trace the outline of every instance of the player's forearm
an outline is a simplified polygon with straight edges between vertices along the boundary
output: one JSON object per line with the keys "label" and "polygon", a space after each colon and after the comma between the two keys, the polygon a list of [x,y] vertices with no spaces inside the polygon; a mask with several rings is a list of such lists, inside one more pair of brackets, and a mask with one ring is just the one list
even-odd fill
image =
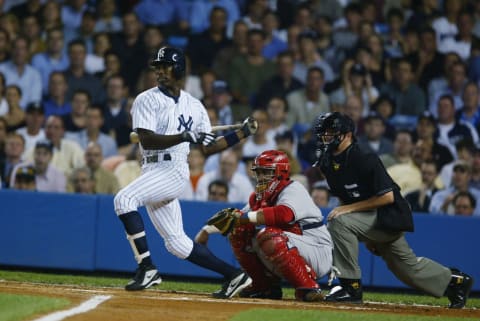
{"label": "player's forearm", "polygon": [[175,135],[160,135],[152,133],[144,134],[146,133],[139,133],[139,139],[142,146],[145,150],[160,150],[165,149],[183,142],[184,141],[181,134]]}
{"label": "player's forearm", "polygon": [[[221,136],[217,137],[215,144],[214,144],[210,146],[204,146],[203,149],[205,155],[208,156],[222,151],[230,147],[235,145],[243,139],[247,137],[246,136],[242,129],[240,129],[235,131],[224,136]],[[230,135],[229,137],[227,136]]]}

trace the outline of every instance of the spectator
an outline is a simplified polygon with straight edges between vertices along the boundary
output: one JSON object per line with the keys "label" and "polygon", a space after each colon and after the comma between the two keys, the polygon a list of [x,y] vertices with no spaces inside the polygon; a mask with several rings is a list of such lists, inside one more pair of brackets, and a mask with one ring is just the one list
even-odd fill
{"label": "spectator", "polygon": [[361,4],[353,2],[345,6],[343,13],[343,18],[339,19],[334,24],[334,42],[339,51],[339,54],[343,54],[342,52],[352,49],[357,42],[360,32],[360,24],[362,20],[362,12]]}
{"label": "spectator", "polygon": [[0,15],[0,27],[5,30],[8,34],[8,38],[11,40],[15,39],[19,34],[20,32],[19,19],[14,15],[10,13],[5,13],[2,15]]}
{"label": "spectator", "polygon": [[[58,29],[62,30],[63,28],[63,24],[61,16],[61,4],[54,0],[47,0],[44,4],[42,9],[41,16],[42,27],[44,31],[48,32],[54,29]],[[62,32],[63,35],[63,30]]]}
{"label": "spectator", "polygon": [[463,104],[462,108],[456,111],[455,116],[456,119],[468,123],[474,127],[479,134],[480,132],[480,117],[479,100],[480,96],[479,93],[479,89],[477,83],[469,81],[464,87],[462,96]]}
{"label": "spectator", "polygon": [[414,71],[414,78],[416,83],[425,91],[426,91],[431,80],[442,76],[442,69],[438,66],[443,66],[445,57],[444,55],[438,51],[437,46],[435,30],[430,27],[426,27],[420,30],[420,48],[418,52],[415,52],[407,56],[408,61],[409,60]]}
{"label": "spectator", "polygon": [[[22,3],[12,6],[8,11],[15,15],[18,19],[20,19],[28,15],[34,15],[38,17],[40,16],[42,9],[42,1],[40,0],[29,0],[25,1],[20,1]],[[19,1],[16,1],[16,3],[19,3]]]}
{"label": "spectator", "polygon": [[[95,73],[95,76],[99,78],[104,86],[105,86],[108,79],[113,76],[121,74],[121,64],[120,60],[119,55],[111,50],[107,50],[104,54],[104,62],[105,68],[103,71]],[[136,87],[129,89],[134,93],[144,91],[137,88],[137,84]]]}
{"label": "spectator", "polygon": [[343,108],[333,109],[331,110],[334,111],[343,110],[345,114],[351,118],[354,122],[356,130],[358,135],[364,134],[363,123],[363,117],[362,119],[363,111],[363,104],[361,99],[357,96],[353,95],[348,97]]}
{"label": "spectator", "polygon": [[[53,144],[54,150],[51,164],[68,176],[74,168],[80,167],[84,165],[84,152],[80,146],[75,142],[64,138],[65,130],[63,120],[60,116],[52,115],[46,119],[45,132],[46,138]],[[33,162],[33,156],[34,152],[32,149],[26,153],[26,159]]]}
{"label": "spectator", "polygon": [[212,70],[207,70],[200,75],[200,84],[203,95],[202,96],[201,101],[207,109],[213,107],[213,84],[217,78],[215,74]]}
{"label": "spectator", "polygon": [[438,189],[435,183],[437,178],[438,172],[437,164],[432,160],[426,160],[421,164],[420,168],[422,183],[421,187],[417,190],[411,191],[405,195],[405,199],[409,202],[411,209],[415,212],[428,213],[430,204],[432,197],[438,190]]}
{"label": "spectator", "polygon": [[36,191],[37,189],[35,179],[36,175],[35,173],[35,169],[31,166],[22,166],[24,167],[19,167],[17,171],[16,170],[15,181],[15,185],[12,186],[13,189],[18,190]]}
{"label": "spectator", "polygon": [[261,24],[262,18],[267,10],[269,9],[268,2],[260,0],[252,0],[248,1],[247,8],[247,14],[242,17],[242,21],[246,23],[249,29],[260,29],[262,28]]}
{"label": "spectator", "polygon": [[27,38],[19,36],[13,40],[12,54],[12,58],[8,61],[0,64],[0,71],[5,77],[7,85],[15,84],[21,89],[22,95],[20,105],[24,110],[29,102],[37,102],[41,100],[42,94],[42,82],[40,73],[33,67],[29,63],[29,55],[28,48],[29,44]]}
{"label": "spectator", "polygon": [[475,150],[475,146],[470,139],[460,139],[455,145],[456,154],[456,158],[449,163],[444,165],[441,170],[439,176],[444,186],[450,186],[452,178],[453,171],[453,167],[456,165],[457,161],[463,161],[470,165],[472,165],[474,157]]}
{"label": "spectator", "polygon": [[16,180],[18,171],[22,169],[27,164],[31,165],[35,171],[35,180],[36,190],[42,192],[60,192],[58,193],[66,192],[66,178],[64,174],[53,166],[51,164],[53,153],[53,145],[47,140],[39,140],[34,146],[34,159],[33,163],[24,163],[17,165],[12,174],[13,185],[15,185],[15,180]]}
{"label": "spectator", "polygon": [[405,129],[397,131],[393,143],[393,150],[391,153],[387,153],[379,156],[385,168],[398,164],[402,164],[406,163],[411,162],[411,157],[413,146],[413,140],[411,132]]}
{"label": "spectator", "polygon": [[397,129],[396,127],[392,125],[392,118],[394,115],[394,108],[395,110],[394,101],[390,97],[383,95],[377,98],[375,102],[371,105],[370,110],[376,112],[382,116],[385,121],[385,132],[384,136],[389,139],[393,141],[394,140]]}
{"label": "spectator", "polygon": [[73,193],[82,194],[96,194],[95,187],[95,180],[91,171],[86,167],[80,167],[74,169],[70,176],[70,182],[73,187]]}
{"label": "spectator", "polygon": [[272,59],[276,58],[278,54],[286,50],[287,50],[287,42],[277,36],[279,25],[279,18],[275,12],[267,9],[262,19],[262,30],[264,30],[266,36],[265,39],[265,44],[262,52],[264,57],[268,59]]}
{"label": "spectator", "polygon": [[59,71],[55,71],[50,74],[49,80],[48,93],[44,100],[43,104],[45,107],[45,116],[56,115],[62,116],[70,114],[72,109],[71,104],[67,97],[68,86],[66,77],[64,73]]}
{"label": "spectator", "polygon": [[44,40],[41,36],[42,31],[38,16],[32,15],[28,15],[23,17],[22,22],[22,34],[27,38],[29,43],[28,54],[29,59],[28,60],[36,54],[42,52],[44,52],[46,48],[46,44]]}
{"label": "spectator", "polygon": [[437,122],[436,120],[430,111],[426,111],[420,115],[417,120],[417,124],[415,128],[415,133],[414,137],[428,141],[432,146],[432,153],[431,157],[436,163],[439,170],[441,170],[445,164],[452,162],[454,159],[453,154],[451,153],[449,148],[442,144],[437,141]]}
{"label": "spectator", "polygon": [[119,16],[117,16],[117,9],[115,0],[98,0],[97,5],[98,17],[96,22],[94,31],[97,33],[102,32],[112,33],[121,31],[122,27],[122,22]]}
{"label": "spectator", "polygon": [[472,177],[470,182],[470,186],[476,188],[480,190],[480,148],[478,145],[475,149],[474,155],[472,163]]}
{"label": "spectator", "polygon": [[25,120],[26,126],[18,129],[15,131],[19,134],[22,135],[25,141],[25,152],[29,150],[34,147],[37,142],[45,139],[45,132],[43,128],[43,125],[45,118],[43,105],[39,103],[32,103],[27,106],[25,114]]}
{"label": "spectator", "polygon": [[225,23],[226,27],[231,31],[233,24],[240,19],[240,14],[239,5],[237,1],[231,0],[225,0],[210,2],[212,1],[194,0],[192,4],[189,12],[188,23],[190,27],[190,31],[195,34],[197,33],[201,33],[208,29],[212,24],[212,12],[218,8],[220,8],[224,11],[226,20]]}
{"label": "spectator", "polygon": [[444,15],[441,16],[432,21],[432,26],[435,30],[437,35],[437,42],[441,45],[442,41],[448,38],[452,38],[456,36],[458,32],[458,29],[456,24],[459,13],[463,10],[464,6],[464,1],[450,0],[445,0],[443,4],[444,5],[443,10]]}
{"label": "spectator", "polygon": [[208,186],[210,182],[216,179],[222,179],[228,183],[229,188],[228,201],[231,202],[241,202],[248,198],[253,191],[253,186],[247,177],[243,174],[238,173],[237,171],[239,159],[236,153],[231,150],[223,151],[220,156],[220,160],[218,169],[213,171],[207,172],[200,178],[197,188],[197,200],[207,200],[208,196]]}
{"label": "spectator", "polygon": [[146,58],[145,56],[145,61],[151,59],[157,55],[158,49],[165,45],[165,39],[164,35],[162,31],[158,26],[152,25],[148,25],[144,27],[143,36],[143,40],[145,48]]}
{"label": "spectator", "polygon": [[[123,15],[122,19],[123,27],[122,32],[114,35],[112,39],[112,50],[119,55],[122,68],[121,70],[121,74],[130,92],[134,92],[141,72],[146,66],[146,61],[140,58],[147,55],[141,32],[141,24],[136,14],[132,12],[128,12]],[[160,11],[151,11],[157,13]]]}
{"label": "spectator", "polygon": [[116,166],[113,171],[114,175],[116,176],[119,183],[120,189],[126,186],[135,179],[140,176],[141,172],[141,165],[140,167],[141,155],[139,145],[135,144],[131,150],[127,155],[125,160]]}
{"label": "spectator", "polygon": [[[103,153],[103,157],[108,157],[113,156],[117,154],[117,147],[116,143],[112,137],[101,132],[100,130],[104,123],[104,119],[101,107],[93,105],[87,109],[86,116],[86,128],[83,130],[75,133],[69,134],[65,137],[67,138],[78,143],[78,144],[82,149],[86,150],[88,146],[91,142],[95,142],[100,146]],[[99,187],[97,183],[97,188]]]}
{"label": "spectator", "polygon": [[237,106],[235,106],[239,114],[234,117],[240,119],[245,115],[250,113],[251,107],[255,100],[261,85],[274,74],[274,63],[262,56],[262,50],[264,45],[265,37],[263,30],[254,29],[248,30],[247,42],[248,50],[246,55],[235,57],[232,62],[228,78],[228,82],[232,91],[232,95],[237,102]]}
{"label": "spectator", "polygon": [[20,103],[22,96],[22,91],[19,86],[15,85],[10,85],[6,87],[6,99],[8,106],[8,113],[3,115],[6,121],[8,126],[7,130],[12,131],[24,125],[25,117],[25,113],[21,106],[20,107]]}
{"label": "spectator", "polygon": [[374,153],[378,155],[389,154],[393,152],[393,146],[392,142],[388,139],[384,137],[386,127],[385,125],[385,121],[381,115],[374,111],[371,111],[366,118],[365,116],[364,125],[364,134],[358,136],[358,143],[360,147],[366,151]]}
{"label": "spectator", "polygon": [[430,101],[430,110],[434,115],[438,116],[438,111],[437,107],[439,101],[443,96],[448,95],[452,96],[455,111],[460,109],[463,105],[462,98],[464,87],[468,81],[466,69],[466,66],[462,61],[452,63],[448,70],[447,75],[447,82],[443,88],[438,88],[436,92],[433,93],[433,96]]}
{"label": "spectator", "polygon": [[285,98],[290,93],[296,90],[299,90],[303,88],[303,83],[293,76],[294,60],[292,53],[290,51],[286,51],[279,54],[276,61],[277,70],[275,75],[263,83],[259,91],[258,90],[256,105],[259,108],[265,108],[270,99],[275,96],[279,96]]}
{"label": "spectator", "polygon": [[46,48],[45,52],[39,52],[32,57],[32,66],[41,73],[43,95],[47,94],[49,87],[50,74],[55,71],[65,71],[69,65],[69,58],[65,52],[64,39],[64,33],[60,26],[47,31],[46,40]]}
{"label": "spectator", "polygon": [[[453,215],[454,211],[453,200],[456,194],[460,192],[470,192],[476,200],[480,198],[480,190],[468,186],[471,178],[471,166],[467,163],[460,161],[453,167],[452,185],[442,190],[438,191],[434,194],[428,211],[434,214]],[[473,215],[480,215],[480,207],[478,202]]]}
{"label": "spectator", "polygon": [[102,85],[99,79],[86,71],[85,66],[85,61],[87,53],[85,43],[80,40],[74,40],[68,44],[68,52],[70,63],[70,67],[63,73],[65,74],[68,86],[67,96],[67,100],[71,100],[75,91],[79,89],[86,90],[92,98],[94,102],[102,102],[105,96]]}
{"label": "spectator", "polygon": [[383,41],[379,34],[372,34],[367,41],[366,47],[366,51],[371,54],[371,58],[368,63],[368,65],[365,65],[372,79],[372,83],[380,90],[382,84],[387,81],[387,77],[389,79],[387,71],[387,57],[383,47]]}
{"label": "spectator", "polygon": [[127,89],[124,78],[118,74],[110,77],[106,83],[106,100],[103,109],[103,114],[105,121],[101,130],[106,133],[113,134],[117,128],[124,127],[128,121],[128,117],[126,109],[127,101],[126,97]]}
{"label": "spectator", "polygon": [[318,207],[323,208],[329,208],[330,194],[330,192],[327,186],[325,186],[322,181],[321,184],[314,184],[314,185],[310,194],[314,202]]}
{"label": "spectator", "polygon": [[[444,62],[441,69],[436,69],[440,71],[440,76],[437,77],[429,81],[427,95],[428,93],[428,101],[430,105],[433,101],[438,98],[437,96],[439,92],[445,92],[448,88],[448,81],[447,76],[449,75],[452,65],[458,62],[461,62],[461,58],[455,53],[448,53],[444,55]],[[433,111],[434,115],[436,114],[436,111]]]}
{"label": "spectator", "polygon": [[190,145],[190,152],[187,159],[189,167],[190,175],[190,185],[187,185],[183,195],[182,199],[195,200],[196,198],[197,188],[199,180],[204,173],[204,169],[206,158],[200,149],[195,145]]}
{"label": "spectator", "polygon": [[214,59],[212,63],[212,68],[214,72],[218,75],[219,79],[228,79],[229,70],[231,63],[236,56],[244,55],[247,54],[247,40],[248,26],[243,20],[239,20],[234,23],[232,42],[227,46],[219,50]]}
{"label": "spectator", "polygon": [[69,133],[78,132],[86,128],[87,119],[86,114],[87,109],[90,107],[91,99],[89,93],[86,91],[79,89],[74,92],[71,103],[72,109],[71,113],[63,116],[63,121],[65,125],[65,130]]}
{"label": "spectator", "polygon": [[9,33],[4,29],[0,26],[0,63],[7,62],[10,58],[10,44]]}
{"label": "spectator", "polygon": [[433,20],[440,16],[441,12],[440,12],[438,7],[439,5],[439,1],[422,1],[417,4],[417,8],[414,10],[408,19],[407,26],[413,29],[420,29],[426,26],[430,26]]}
{"label": "spectator", "polygon": [[99,32],[94,35],[93,40],[93,50],[91,53],[87,53],[85,60],[85,69],[88,73],[95,74],[103,72],[105,69],[105,65],[104,56],[107,51],[111,50],[111,44],[110,35],[105,32]]}
{"label": "spectator", "polygon": [[316,47],[320,54],[325,60],[332,68],[334,70],[338,70],[341,63],[342,57],[337,55],[337,51],[335,46],[333,42],[333,26],[332,21],[329,17],[324,15],[319,15],[321,16],[317,16],[312,27],[318,36],[316,43]]}
{"label": "spectator", "polygon": [[400,58],[393,63],[393,74],[392,81],[388,82],[381,90],[381,93],[387,95],[395,101],[396,110],[394,114],[410,116],[418,116],[425,110],[426,104],[426,98],[422,89],[415,84],[413,78],[412,67],[409,61],[404,58]]}
{"label": "spectator", "polygon": [[112,173],[108,171],[101,167],[101,164],[103,160],[102,151],[102,146],[95,142],[90,142],[85,150],[85,160],[86,166],[91,172],[93,176],[95,183],[95,193],[104,194],[114,194],[118,192],[119,188],[119,184],[116,176]]}
{"label": "spectator", "polygon": [[318,115],[329,111],[329,98],[322,90],[325,80],[323,70],[315,66],[308,69],[307,80],[305,88],[294,91],[287,95],[286,99],[288,103],[289,109],[286,121],[288,127],[292,128],[297,125],[310,127],[312,120]]}
{"label": "spectator", "polygon": [[65,40],[68,44],[73,41],[81,41],[85,44],[86,52],[91,54],[93,51],[93,40],[95,33],[94,29],[96,24],[96,13],[92,10],[85,10],[81,18],[81,23],[79,28],[72,29],[70,28],[64,28]]}
{"label": "spectator", "polygon": [[5,157],[0,160],[0,176],[4,187],[10,187],[10,180],[11,174],[15,166],[19,164],[23,161],[22,156],[24,152],[25,143],[24,138],[19,134],[15,133],[11,133],[7,135],[4,148]]}
{"label": "spectator", "polygon": [[313,32],[307,32],[299,34],[298,39],[297,38],[300,57],[300,59],[295,61],[294,65],[293,76],[299,80],[304,83],[307,81],[307,75],[309,68],[314,66],[319,68],[323,70],[324,78],[325,82],[329,82],[334,80],[334,75],[333,71],[331,67],[319,54],[316,49],[317,35]]}
{"label": "spectator", "polygon": [[356,63],[350,68],[348,77],[344,78],[342,86],[331,94],[329,98],[332,103],[343,105],[349,96],[355,95],[361,98],[363,106],[363,116],[367,116],[370,110],[370,105],[373,104],[379,95],[378,90],[373,86],[371,78],[366,69],[362,64]]}
{"label": "spectator", "polygon": [[276,145],[273,137],[266,135],[269,128],[268,113],[264,110],[255,110],[252,115],[257,121],[259,125],[256,133],[248,137],[246,141],[243,146],[243,150],[242,155],[245,157],[258,155],[259,154],[266,150],[271,150],[275,149]]}
{"label": "spectator", "polygon": [[396,58],[402,56],[403,54],[402,50],[404,38],[403,36],[403,32],[405,21],[404,13],[402,9],[398,8],[391,8],[387,13],[386,18],[388,26],[387,27],[387,31],[384,36],[385,50],[388,56]]}
{"label": "spectator", "polygon": [[[288,114],[288,107],[287,103],[285,99],[281,97],[277,97],[273,96],[268,102],[266,107],[266,111],[268,116],[268,123],[269,123],[267,131],[267,136],[274,137],[278,134],[283,133],[289,129],[286,122],[286,118]],[[292,137],[293,139],[293,133],[291,133]]]}
{"label": "spectator", "polygon": [[466,216],[470,216],[474,215],[474,211],[476,207],[477,200],[474,197],[470,192],[460,192],[455,195],[455,196],[453,200],[454,212],[455,215]]}
{"label": "spectator", "polygon": [[[7,135],[7,123],[4,117],[0,116],[0,161],[2,161],[4,159],[5,155],[4,149]],[[0,176],[1,178],[1,174]]]}
{"label": "spectator", "polygon": [[156,25],[160,26],[167,27],[174,24],[177,19],[186,20],[186,17],[181,16],[182,13],[187,14],[189,9],[185,7],[185,0],[175,1],[167,1],[145,0],[140,0],[142,1],[137,1],[137,3],[133,9],[133,14],[138,17],[139,21],[146,25]]}
{"label": "spectator", "polygon": [[229,190],[228,183],[222,180],[213,180],[208,186],[208,201],[223,202],[227,202],[228,200],[228,194]]}
{"label": "spectator", "polygon": [[470,124],[455,120],[455,109],[453,97],[449,95],[440,96],[438,103],[438,122],[437,126],[439,134],[438,135],[437,141],[447,146],[456,159],[457,155],[455,148],[455,144],[462,139],[468,139],[472,141],[476,144],[479,140],[478,133]]}
{"label": "spectator", "polygon": [[473,34],[474,20],[473,14],[468,11],[463,11],[458,14],[456,22],[458,33],[453,37],[448,37],[441,41],[439,48],[440,51],[444,53],[451,52],[455,52],[461,57],[463,61],[467,61],[470,56],[471,52],[471,48],[472,42],[475,38]]}
{"label": "spectator", "polygon": [[213,101],[212,101],[214,109],[217,111],[218,117],[218,125],[224,125],[233,124],[234,122],[231,105],[232,97],[228,85],[225,81],[221,80],[217,80],[213,82],[213,87],[212,91],[213,95]]}

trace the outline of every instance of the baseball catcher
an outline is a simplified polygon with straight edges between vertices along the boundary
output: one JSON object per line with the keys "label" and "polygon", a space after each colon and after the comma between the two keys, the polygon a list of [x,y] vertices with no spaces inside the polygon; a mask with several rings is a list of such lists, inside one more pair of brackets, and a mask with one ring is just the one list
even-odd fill
{"label": "baseball catcher", "polygon": [[[241,210],[232,208],[223,209],[211,217],[197,236],[196,241],[204,242],[210,232],[216,231],[228,237],[235,256],[242,267],[252,279],[252,284],[239,292],[240,297],[278,299],[282,299],[281,279],[287,280],[295,289],[296,299],[310,302],[323,300],[320,288],[316,280],[326,274],[331,269],[333,245],[328,231],[324,225],[321,211],[314,203],[306,189],[299,183],[290,179],[290,163],[285,153],[275,150],[268,150],[257,156],[252,167],[257,180],[255,190],[250,197],[248,205]],[[215,297],[224,298],[225,288],[214,293]],[[263,229],[257,229],[258,225],[265,225]]]}

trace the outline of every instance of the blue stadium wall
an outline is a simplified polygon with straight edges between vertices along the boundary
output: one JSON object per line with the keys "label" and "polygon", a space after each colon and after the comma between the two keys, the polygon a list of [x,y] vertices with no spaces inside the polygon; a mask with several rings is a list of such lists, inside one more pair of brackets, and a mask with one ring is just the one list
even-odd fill
{"label": "blue stadium wall", "polygon": [[[84,271],[115,271],[122,272],[135,271],[136,265],[121,223],[117,218],[113,209],[113,197],[105,195],[98,196],[21,192],[0,190],[0,227],[0,265]],[[471,274],[476,280],[480,280],[480,258],[477,246],[480,232],[480,218],[437,216],[414,214],[416,233],[407,233],[406,237],[418,257],[429,257],[449,267],[457,267]],[[215,273],[198,267],[187,261],[181,260],[168,253],[165,248],[162,239],[154,229],[144,209],[140,209],[144,218],[149,244],[153,259],[161,273],[185,277],[220,277]],[[364,284],[368,286],[391,287],[405,287],[387,268],[382,259],[373,255],[360,244],[360,262],[362,269]],[[182,201],[184,230],[192,239],[209,216],[218,210],[233,204]],[[237,264],[225,238],[218,235],[212,235],[209,246],[216,255],[233,264]],[[473,290],[480,291],[480,282],[476,282]]]}

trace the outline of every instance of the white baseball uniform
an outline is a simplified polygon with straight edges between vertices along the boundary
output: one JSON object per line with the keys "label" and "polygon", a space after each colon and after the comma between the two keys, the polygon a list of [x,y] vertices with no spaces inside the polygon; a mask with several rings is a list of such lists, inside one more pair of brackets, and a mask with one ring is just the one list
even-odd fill
{"label": "white baseball uniform", "polygon": [[[142,175],[118,192],[114,200],[115,210],[118,216],[135,210],[145,205],[149,216],[155,227],[164,240],[167,251],[182,259],[187,258],[193,249],[193,242],[185,233],[183,229],[182,216],[178,198],[182,193],[189,181],[189,168],[187,162],[187,158],[189,151],[189,143],[185,142],[162,150],[144,150],[140,144],[143,157]],[[132,107],[132,120],[134,129],[140,128],[152,131],[160,135],[175,135],[187,130],[199,132],[211,132],[211,125],[205,108],[199,100],[182,90],[179,97],[175,98],[156,87],[143,92],[136,97]]]}

